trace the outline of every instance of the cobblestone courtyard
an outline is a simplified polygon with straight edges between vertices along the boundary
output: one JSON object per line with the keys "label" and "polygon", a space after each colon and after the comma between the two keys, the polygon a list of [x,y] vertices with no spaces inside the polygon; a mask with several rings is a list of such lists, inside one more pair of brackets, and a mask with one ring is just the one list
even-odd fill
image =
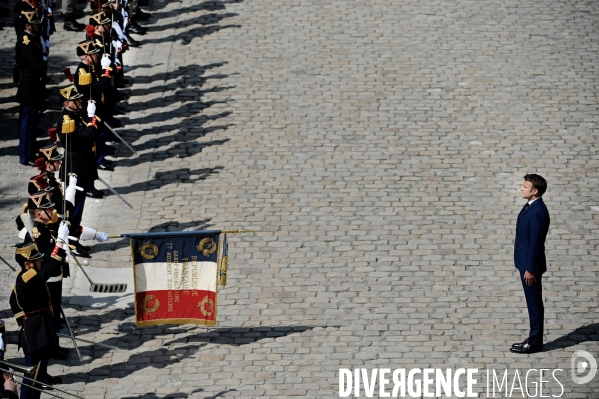
{"label": "cobblestone courtyard", "polygon": [[[136,329],[131,295],[92,294],[79,271],[66,281],[65,310],[81,337],[119,346],[115,352],[83,345],[84,362],[73,353],[68,362],[53,362],[49,371],[64,378],[63,388],[81,392],[87,399],[339,397],[339,368],[470,368],[503,370],[562,369],[563,398],[599,398],[599,376],[585,386],[572,383],[569,360],[575,350],[586,350],[599,359],[598,265],[599,245],[599,155],[598,151],[599,3],[591,1],[343,0],[297,1],[287,0],[177,1],[151,0],[149,34],[140,38],[142,46],[126,53],[127,75],[133,78],[122,134],[140,154],[134,158],[122,144],[118,149],[116,171],[99,174],[135,207],[129,210],[114,196],[86,202],[84,224],[109,233],[241,228],[261,231],[231,236],[228,284],[219,291],[217,328],[178,326]],[[512,255],[516,217],[524,203],[518,191],[525,173],[541,173],[550,183],[545,199],[552,218],[547,244],[548,271],[544,279],[546,316],[544,352],[531,355],[511,354],[508,347],[528,334],[528,314]],[[1,31],[0,117],[0,255],[12,262],[17,232],[14,223],[26,195],[26,182],[34,170],[18,163],[17,103],[11,77],[15,33],[10,25]],[[90,264],[106,282],[131,273],[129,241],[124,239],[95,245]],[[76,66],[75,44],[84,37],[58,27],[50,55],[52,88],[64,81],[61,69]],[[6,358],[20,362],[23,352],[16,352],[16,327],[7,302],[16,275],[3,266],[0,270],[2,313],[12,340]],[[54,122],[60,105],[55,92],[54,103],[40,124],[44,129]],[[560,395],[560,386],[551,378],[544,395]],[[487,392],[479,379],[478,392]]]}

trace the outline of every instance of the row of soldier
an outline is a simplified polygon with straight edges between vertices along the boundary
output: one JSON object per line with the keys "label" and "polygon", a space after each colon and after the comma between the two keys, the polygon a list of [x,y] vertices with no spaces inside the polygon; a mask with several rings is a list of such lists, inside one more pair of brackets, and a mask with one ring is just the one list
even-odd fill
{"label": "row of soldier", "polygon": [[[47,374],[47,366],[50,358],[61,360],[67,359],[69,350],[59,345],[57,333],[61,326],[62,279],[70,275],[68,258],[76,256],[89,257],[90,248],[80,242],[87,240],[107,241],[106,234],[81,225],[86,196],[101,197],[105,194],[94,188],[94,181],[98,179],[98,169],[113,170],[113,163],[106,157],[115,151],[105,143],[111,140],[112,127],[121,125],[113,116],[124,111],[117,105],[120,97],[117,89],[127,83],[123,75],[123,54],[130,44],[127,33],[126,3],[110,0],[91,2],[96,6],[85,30],[86,39],[78,43],[76,48],[80,61],[75,73],[65,68],[64,73],[70,82],[58,89],[63,109],[56,126],[47,129],[51,144],[36,149],[37,116],[44,108],[43,101],[47,101],[46,74],[51,24],[44,18],[45,12],[34,0],[23,1],[18,19],[15,78],[19,86],[17,97],[20,104],[20,163],[37,166],[40,173],[30,179],[28,187],[29,196],[27,205],[16,219],[22,243],[17,245],[15,258],[21,268],[9,303],[20,327],[19,347],[23,349],[26,366],[40,365],[37,380],[42,383],[54,385],[61,383],[61,379]],[[24,380],[38,389],[22,385],[20,398],[39,398],[42,385]]]}
{"label": "row of soldier", "polygon": [[[93,13],[85,30],[86,40],[81,41],[77,47],[77,54],[81,61],[74,76],[67,67],[63,72],[73,82],[85,100],[93,100],[97,109],[98,120],[101,124],[98,129],[95,148],[97,169],[113,171],[113,162],[105,157],[114,154],[116,148],[106,145],[107,141],[115,140],[109,128],[122,126],[121,121],[116,119],[114,115],[123,114],[126,110],[117,103],[124,98],[118,91],[130,82],[123,76],[123,55],[130,46],[131,39],[128,34],[129,22],[126,11],[127,0],[92,0]],[[15,21],[15,29],[17,33],[17,42],[15,48],[15,66],[13,74],[14,81],[18,85],[17,100],[20,104],[19,113],[19,158],[21,164],[34,166],[36,158],[36,142],[38,117],[48,107],[47,72],[50,38],[54,28],[46,10],[47,6],[37,0],[18,0],[18,17]],[[89,197],[101,198],[104,194],[92,187],[87,192]]]}

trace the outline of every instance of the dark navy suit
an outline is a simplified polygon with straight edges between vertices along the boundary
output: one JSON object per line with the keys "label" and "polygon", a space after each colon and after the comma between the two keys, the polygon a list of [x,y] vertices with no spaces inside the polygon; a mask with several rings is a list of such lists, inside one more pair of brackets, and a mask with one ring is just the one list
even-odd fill
{"label": "dark navy suit", "polygon": [[[518,216],[517,222],[514,255],[515,266],[519,271],[526,299],[530,322],[529,345],[535,347],[543,345],[543,333],[544,309],[542,295],[542,274],[547,271],[545,252],[545,241],[550,223],[550,216],[542,198],[538,198],[531,204],[523,209]],[[535,274],[536,281],[532,286],[528,286],[524,280],[525,271]]]}

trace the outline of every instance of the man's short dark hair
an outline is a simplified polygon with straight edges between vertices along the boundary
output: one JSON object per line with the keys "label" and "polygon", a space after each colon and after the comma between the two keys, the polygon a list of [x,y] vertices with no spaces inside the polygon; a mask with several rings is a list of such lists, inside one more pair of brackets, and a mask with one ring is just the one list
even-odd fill
{"label": "man's short dark hair", "polygon": [[532,184],[532,188],[538,190],[538,195],[539,197],[543,195],[546,191],[547,189],[547,182],[542,176],[535,174],[528,174],[524,176],[524,180],[529,182]]}

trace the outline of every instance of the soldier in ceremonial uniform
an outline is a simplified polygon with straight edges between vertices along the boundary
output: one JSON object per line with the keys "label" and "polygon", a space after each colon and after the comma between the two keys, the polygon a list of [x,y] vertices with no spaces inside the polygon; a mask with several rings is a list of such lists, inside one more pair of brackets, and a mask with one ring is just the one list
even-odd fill
{"label": "soldier in ceremonial uniform", "polygon": [[69,216],[72,231],[78,230],[80,226],[85,202],[86,193],[94,189],[94,181],[98,179],[96,160],[96,147],[97,127],[100,122],[99,117],[95,116],[96,107],[93,101],[88,102],[84,109],[82,97],[75,86],[72,84],[60,89],[60,94],[64,106],[61,118],[57,125],[58,137],[63,148],[66,156],[60,175],[63,182],[70,181],[81,189],[74,190],[74,198],[68,200],[74,204],[73,212]]}
{"label": "soldier in ceremonial uniform", "polygon": [[[61,382],[60,378],[47,375],[47,368],[49,355],[56,345],[56,333],[52,319],[50,298],[48,294],[46,283],[51,277],[60,275],[61,264],[66,254],[64,248],[69,232],[67,224],[63,223],[59,228],[57,241],[46,263],[42,266],[42,261],[44,254],[39,252],[36,244],[32,242],[17,245],[15,258],[22,269],[17,277],[16,282],[10,301],[14,313],[21,327],[19,338],[19,344],[23,349],[25,356],[25,366],[32,366],[40,363],[38,379],[47,383],[56,384]],[[38,399],[42,394],[38,391],[22,386],[20,398],[25,399]],[[26,380],[26,383],[32,384],[31,380]]]}
{"label": "soldier in ceremonial uniform", "polygon": [[[77,46],[77,53],[81,60],[74,78],[74,82],[78,92],[82,94],[85,100],[93,100],[97,106],[96,114],[103,121],[106,114],[105,100],[110,94],[112,89],[110,59],[103,57],[100,61],[100,50],[94,43],[94,39],[90,39],[80,42]],[[112,162],[106,159],[106,128],[100,125],[98,128],[98,133],[96,137],[96,152],[97,168],[101,170],[113,171]]]}
{"label": "soldier in ceremonial uniform", "polygon": [[[35,242],[40,252],[44,253],[42,264],[46,264],[55,245],[57,233],[59,226],[55,224],[55,215],[54,208],[55,204],[51,201],[50,196],[47,191],[40,191],[30,196],[28,202],[28,210],[32,223],[32,228],[33,238],[27,232],[24,242]],[[65,260],[61,264],[61,274],[47,280],[47,285],[52,305],[52,312],[54,323],[54,327],[57,332],[60,330],[60,310],[62,298],[62,278],[70,276],[69,264]],[[64,360],[68,359],[69,349],[58,347],[58,337],[55,336],[57,344],[50,354],[51,359]]]}
{"label": "soldier in ceremonial uniform", "polygon": [[19,127],[20,135],[19,156],[21,164],[33,166],[36,148],[36,132],[38,120],[38,114],[43,107],[45,96],[45,87],[43,80],[46,73],[47,65],[43,58],[43,52],[39,34],[41,20],[36,10],[22,11],[19,18],[21,27],[15,48],[15,56],[16,66],[14,78],[18,84],[17,99],[20,105],[19,114]]}

